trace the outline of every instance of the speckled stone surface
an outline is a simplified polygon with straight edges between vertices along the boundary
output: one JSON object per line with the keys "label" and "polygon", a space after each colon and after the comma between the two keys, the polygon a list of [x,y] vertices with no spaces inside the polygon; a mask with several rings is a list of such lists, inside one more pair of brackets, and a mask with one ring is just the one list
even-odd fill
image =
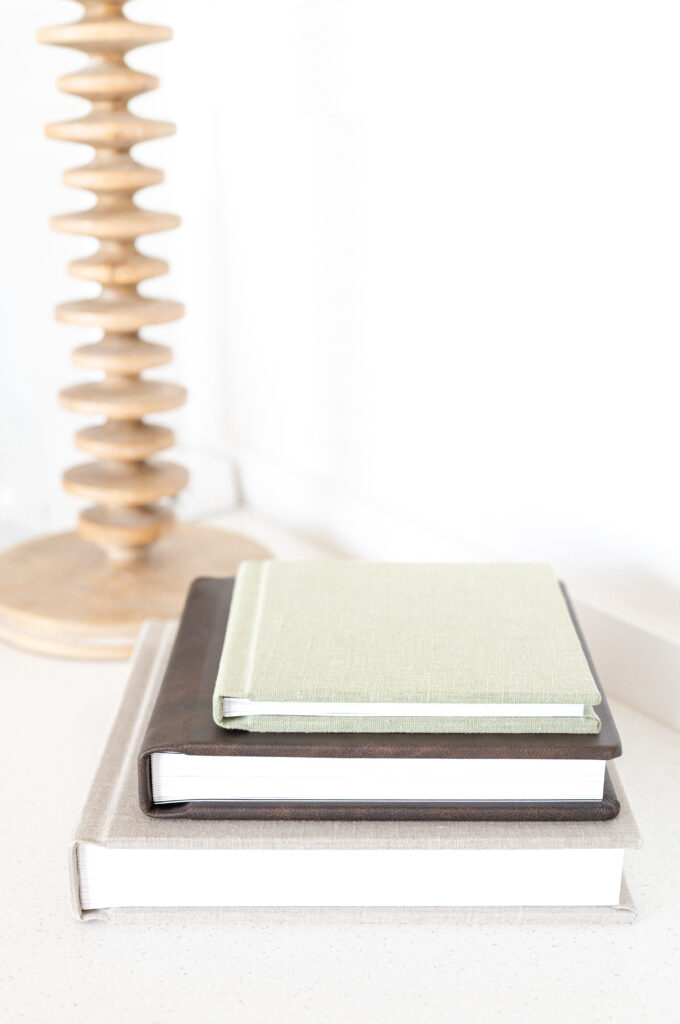
{"label": "speckled stone surface", "polygon": [[[612,701],[624,748],[621,770],[645,846],[627,855],[627,879],[640,916],[633,926],[525,925],[483,926],[390,924],[350,926],[338,924],[300,925],[242,924],[237,928],[179,920],[173,925],[81,924],[74,920],[69,909],[66,850],[123,689],[127,668],[124,664],[85,664],[49,660],[0,646],[0,698],[4,712],[0,780],[4,812],[0,841],[3,869],[0,876],[0,982],[3,1022],[128,1024],[295,1022],[299,1024],[430,1022],[455,1019],[468,1024],[552,1022],[668,1022],[680,1019],[676,992],[680,959],[680,734]],[[42,715],[30,714],[36,692],[42,701]]]}

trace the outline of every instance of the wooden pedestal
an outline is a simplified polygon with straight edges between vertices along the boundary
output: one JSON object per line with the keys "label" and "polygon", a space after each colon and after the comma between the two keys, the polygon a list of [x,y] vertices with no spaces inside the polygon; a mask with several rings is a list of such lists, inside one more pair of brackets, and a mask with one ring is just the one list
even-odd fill
{"label": "wooden pedestal", "polygon": [[46,654],[97,660],[124,659],[130,655],[139,626],[144,618],[174,618],[180,614],[190,582],[198,576],[232,576],[243,559],[268,557],[267,551],[252,540],[219,529],[183,524],[148,549],[144,558],[137,562],[116,564],[101,548],[82,539],[75,531],[30,541],[0,555],[0,637],[20,647]]}
{"label": "wooden pedestal", "polygon": [[189,479],[185,467],[155,457],[174,443],[173,431],[144,417],[171,410],[185,402],[186,390],[179,384],[143,377],[144,372],[170,362],[171,349],[139,332],[183,317],[182,303],[138,292],[138,285],[167,273],[169,264],[136,248],[138,237],[177,227],[181,220],[174,214],[143,210],[134,199],[139,191],[163,181],[163,171],[139,163],[130,152],[142,142],[174,134],[173,123],[140,117],[127,107],[130,100],[159,86],[158,79],[128,66],[124,57],[132,49],[172,38],[169,28],[130,21],[122,11],[127,0],[80,0],[84,12],[79,21],[39,31],[41,42],[76,49],[86,56],[86,66],[59,79],[59,90],[90,102],[92,109],[76,119],[48,125],[48,137],[92,146],[94,155],[87,164],[64,173],[65,184],[94,193],[94,206],[52,218],[56,230],[97,239],[98,249],[69,265],[70,275],[100,285],[99,295],[58,305],[56,319],[68,325],[101,328],[101,337],[78,347],[72,355],[76,365],[104,374],[101,378],[62,389],[61,404],[70,410],[101,418],[76,434],[75,445],[94,460],[67,468],[63,480],[66,491],[92,503],[80,513],[78,530],[32,541],[0,555],[0,637],[28,650],[79,658],[112,659],[129,657],[142,619],[178,617],[190,582],[200,575],[232,576],[243,559],[268,556],[259,544],[221,530],[197,526],[176,526],[167,501],[185,487]]}

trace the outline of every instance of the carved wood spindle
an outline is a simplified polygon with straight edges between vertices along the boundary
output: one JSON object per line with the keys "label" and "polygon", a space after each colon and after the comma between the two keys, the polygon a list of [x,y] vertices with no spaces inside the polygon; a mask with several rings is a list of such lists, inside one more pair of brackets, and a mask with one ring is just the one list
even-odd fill
{"label": "carved wood spindle", "polygon": [[188,471],[178,464],[150,458],[173,444],[173,432],[166,427],[147,423],[142,417],[177,407],[185,401],[186,391],[181,385],[142,379],[142,371],[171,361],[169,347],[139,338],[141,328],[178,320],[184,313],[182,303],[139,295],[138,283],[167,273],[167,262],[140,253],[134,244],[139,236],[179,226],[177,215],[143,210],[135,203],[135,192],[163,181],[163,171],[140,164],[129,152],[138,143],[171,135],[175,130],[173,123],[142,118],[128,110],[129,100],[158,86],[158,78],[129,68],[124,56],[135,47],[171,39],[171,30],[162,26],[142,24],[128,20],[122,9],[127,0],[79,0],[85,11],[80,21],[41,30],[39,41],[80,50],[89,57],[84,69],[58,79],[59,90],[91,101],[91,111],[78,119],[49,125],[46,130],[50,138],[88,144],[95,150],[91,162],[64,173],[65,184],[95,193],[95,204],[87,211],[53,217],[51,224],[54,230],[97,238],[100,247],[94,254],[69,264],[70,275],[101,285],[98,297],[58,305],[56,319],[69,325],[101,327],[102,339],[75,349],[72,359],[77,365],[104,372],[105,379],[65,388],[60,395],[61,404],[69,410],[106,417],[103,423],[80,430],[75,436],[75,446],[97,459],[67,469],[62,480],[67,492],[95,503],[80,514],[78,530],[82,537],[103,547],[113,560],[134,560],[174,525],[171,511],[157,501],[177,494],[188,483]]}
{"label": "carved wood spindle", "polygon": [[123,14],[124,0],[79,0],[85,13],[79,22],[42,30],[40,41],[81,50],[89,58],[84,70],[60,78],[60,90],[89,100],[92,109],[84,117],[47,127],[49,137],[92,145],[95,157],[84,166],[65,172],[65,183],[95,193],[95,204],[87,211],[53,218],[53,228],[98,239],[98,251],[69,265],[71,275],[101,285],[98,297],[63,304],[57,308],[57,318],[67,324],[102,328],[101,338],[74,350],[75,363],[104,373],[103,379],[64,389],[60,401],[70,410],[103,417],[103,421],[76,433],[76,445],[96,460],[68,469],[63,484],[69,492],[95,503],[81,513],[78,530],[35,538],[0,553],[0,637],[28,650],[79,658],[111,659],[128,657],[142,622],[149,618],[175,618],[180,614],[190,582],[201,575],[233,576],[243,558],[268,558],[268,551],[254,540],[211,526],[181,523],[173,529],[173,517],[164,500],[184,488],[189,477],[183,467],[153,458],[174,442],[171,430],[145,421],[144,416],[174,408],[186,400],[184,387],[142,378],[143,371],[171,361],[169,347],[139,337],[143,328],[176,320],[184,314],[181,303],[139,295],[138,284],[167,272],[166,262],[141,253],[134,245],[138,236],[178,226],[177,216],[143,210],[133,201],[137,191],[162,181],[163,172],[140,164],[129,153],[135,144],[173,133],[173,124],[138,117],[127,108],[130,99],[158,86],[157,78],[129,68],[124,55],[134,47],[170,39],[170,29],[129,21]]}

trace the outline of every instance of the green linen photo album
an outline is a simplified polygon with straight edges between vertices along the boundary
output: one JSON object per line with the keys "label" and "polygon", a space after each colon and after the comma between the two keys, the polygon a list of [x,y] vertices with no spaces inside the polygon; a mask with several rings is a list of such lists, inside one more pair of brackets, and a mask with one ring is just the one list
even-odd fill
{"label": "green linen photo album", "polygon": [[214,692],[213,711],[215,722],[224,728],[262,732],[320,732],[598,733],[601,724],[595,710],[601,698],[555,575],[548,565],[513,563],[420,564],[343,561],[323,562],[266,561],[246,561],[239,569]]}

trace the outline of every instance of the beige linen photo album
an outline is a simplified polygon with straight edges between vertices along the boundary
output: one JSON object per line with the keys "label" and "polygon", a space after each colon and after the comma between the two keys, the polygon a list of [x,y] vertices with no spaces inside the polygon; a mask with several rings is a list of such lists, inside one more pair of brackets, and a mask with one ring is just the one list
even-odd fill
{"label": "beige linen photo album", "polygon": [[622,876],[623,852],[641,841],[619,777],[614,778],[622,809],[614,820],[595,822],[458,822],[233,820],[229,821],[155,820],[144,815],[138,803],[137,755],[175,637],[176,624],[150,621],[144,625],[134,655],[129,682],[70,849],[71,891],[74,913],[83,920],[173,919],[187,914],[213,918],[300,922],[313,920],[461,922],[574,920],[588,922],[632,921],[635,911]]}

